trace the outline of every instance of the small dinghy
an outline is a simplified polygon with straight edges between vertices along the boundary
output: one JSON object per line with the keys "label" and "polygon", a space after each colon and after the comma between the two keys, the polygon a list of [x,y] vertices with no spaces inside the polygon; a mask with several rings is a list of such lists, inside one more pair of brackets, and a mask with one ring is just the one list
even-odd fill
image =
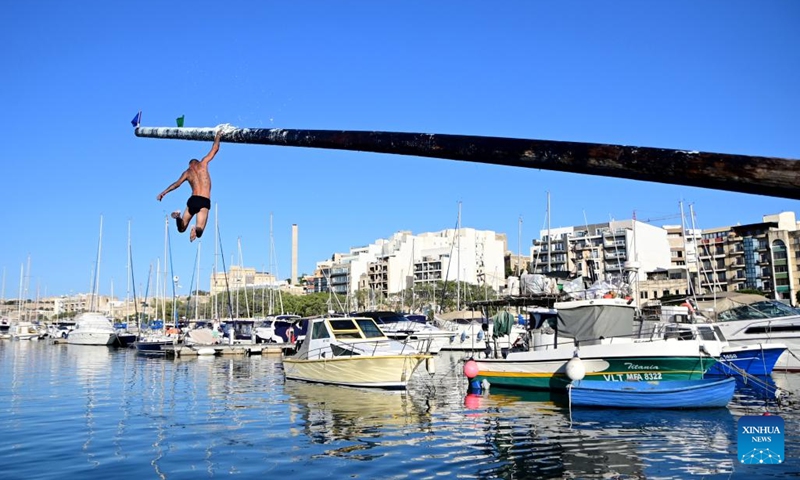
{"label": "small dinghy", "polygon": [[659,408],[678,409],[724,407],[732,400],[735,387],[735,379],[731,377],[722,379],[716,378],[693,380],[633,381],[573,381],[568,388],[571,406],[614,408],[644,408],[655,409]]}

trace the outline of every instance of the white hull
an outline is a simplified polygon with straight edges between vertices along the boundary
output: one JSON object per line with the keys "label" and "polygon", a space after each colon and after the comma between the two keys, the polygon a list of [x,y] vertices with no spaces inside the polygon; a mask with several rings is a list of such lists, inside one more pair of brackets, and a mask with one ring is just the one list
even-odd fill
{"label": "white hull", "polygon": [[[722,343],[709,341],[701,343],[695,340],[679,340],[675,339],[647,341],[636,341],[624,338],[609,338],[597,344],[583,345],[578,349],[581,359],[585,361],[592,359],[608,359],[632,357],[673,356],[719,356],[723,347]],[[558,348],[548,348],[518,352],[510,352],[505,360],[509,362],[519,361],[524,362],[538,361],[547,362],[551,361],[564,363],[572,358],[576,350],[574,344],[559,344]],[[708,355],[702,354],[701,345],[703,345]]]}
{"label": "white hull", "polygon": [[88,345],[106,346],[114,344],[117,340],[116,332],[110,319],[98,312],[85,312],[78,315],[75,319],[75,327],[67,336],[67,344]]}
{"label": "white hull", "polygon": [[[648,342],[636,342],[626,339],[609,339],[600,344],[584,345],[579,348],[580,361],[576,364],[584,371],[585,378],[594,381],[634,381],[685,380],[702,377],[705,372],[716,363],[713,352],[705,353],[701,352],[701,344],[708,350],[715,350],[709,342],[671,339]],[[541,390],[564,390],[570,382],[570,366],[575,350],[574,345],[542,350],[511,352],[504,358],[475,359],[478,369],[478,379],[486,379],[492,384],[513,388]],[[721,344],[713,342],[720,348]]]}
{"label": "white hull", "polygon": [[38,334],[15,334],[10,336],[15,340],[31,340],[35,338],[38,339]]}
{"label": "white hull", "polygon": [[326,359],[301,360],[286,357],[283,361],[286,379],[299,380],[337,385],[361,387],[405,389],[409,378],[424,359],[429,358],[425,355],[393,355],[389,356],[360,357],[354,356]]}
{"label": "white hull", "polygon": [[114,344],[116,340],[116,334],[103,332],[72,332],[68,335],[67,342],[68,344],[83,345],[89,345],[106,346]]}
{"label": "white hull", "polygon": [[28,322],[22,322],[11,326],[9,332],[11,336],[14,340],[31,340],[35,338],[38,339],[39,333],[36,327],[32,323]]}

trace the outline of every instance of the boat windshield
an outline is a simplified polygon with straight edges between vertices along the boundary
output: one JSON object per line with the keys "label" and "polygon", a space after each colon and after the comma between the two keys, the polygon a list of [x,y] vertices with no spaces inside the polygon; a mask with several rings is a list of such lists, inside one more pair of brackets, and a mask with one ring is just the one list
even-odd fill
{"label": "boat windshield", "polygon": [[753,303],[748,305],[744,305],[721,312],[718,316],[719,321],[751,320],[758,319],[787,317],[788,316],[800,315],[800,310],[797,309],[778,301],[770,300]]}
{"label": "boat windshield", "polygon": [[379,318],[380,323],[385,324],[395,323],[408,321],[407,317],[397,314],[388,314],[386,315],[381,315]]}
{"label": "boat windshield", "polygon": [[348,318],[349,319],[330,319],[329,322],[335,336],[340,339],[344,338],[359,339],[362,337],[357,327],[353,322],[353,320]]}
{"label": "boat windshield", "polygon": [[364,334],[366,338],[379,338],[384,337],[383,333],[372,319],[358,319],[357,322],[359,326]]}

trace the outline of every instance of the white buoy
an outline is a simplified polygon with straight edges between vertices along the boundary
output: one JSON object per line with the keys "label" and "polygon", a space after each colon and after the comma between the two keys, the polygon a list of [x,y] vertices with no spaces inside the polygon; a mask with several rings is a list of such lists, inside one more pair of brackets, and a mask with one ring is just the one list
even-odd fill
{"label": "white buoy", "polygon": [[586,372],[585,367],[576,350],[574,356],[567,362],[566,369],[566,373],[569,379],[573,381],[577,381],[582,380],[585,376]]}
{"label": "white buoy", "polygon": [[435,359],[432,357],[428,357],[426,360],[426,367],[427,371],[431,374],[435,374]]}

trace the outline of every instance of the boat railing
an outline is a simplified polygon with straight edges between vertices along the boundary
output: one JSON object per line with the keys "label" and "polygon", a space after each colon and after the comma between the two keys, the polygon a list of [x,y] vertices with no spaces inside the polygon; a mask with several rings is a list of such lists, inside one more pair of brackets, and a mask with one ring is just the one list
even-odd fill
{"label": "boat railing", "polygon": [[[332,354],[330,358],[355,357],[367,357],[376,356],[381,346],[389,343],[385,340],[378,340],[370,342],[366,342],[335,344],[331,344],[327,346],[310,349],[299,352],[293,357],[300,360],[317,359],[322,359],[327,358],[325,354],[330,352]],[[397,355],[405,355],[413,353],[425,353],[429,350],[419,351],[405,342],[399,342],[403,345]],[[427,348],[430,349],[430,340]]]}

